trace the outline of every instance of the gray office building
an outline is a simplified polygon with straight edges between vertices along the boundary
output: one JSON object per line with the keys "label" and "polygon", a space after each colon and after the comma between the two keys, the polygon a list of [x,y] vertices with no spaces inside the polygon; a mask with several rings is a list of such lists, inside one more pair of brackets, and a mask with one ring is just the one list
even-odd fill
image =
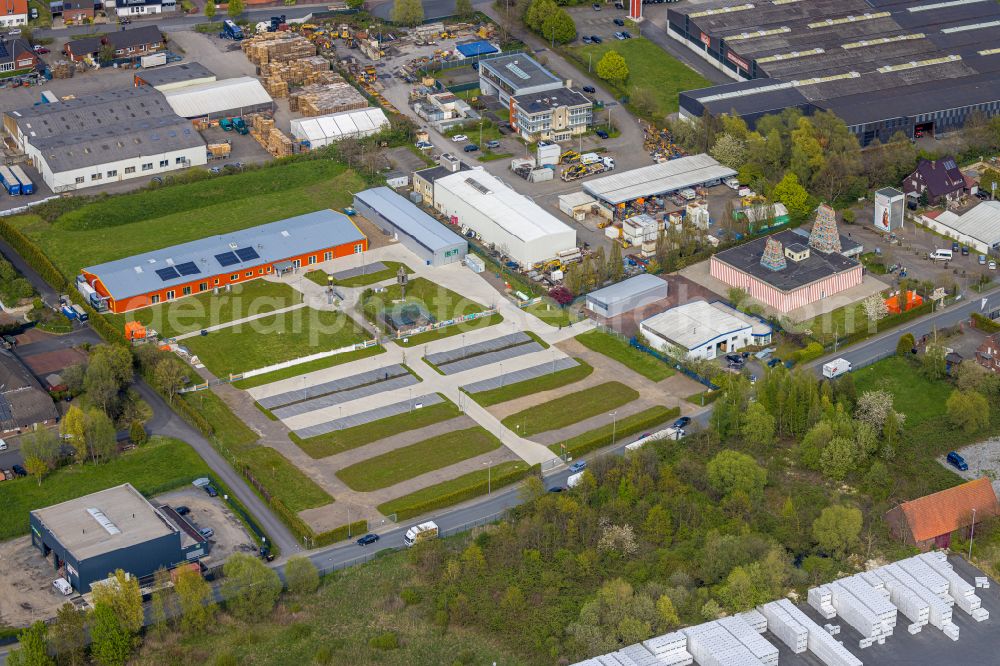
{"label": "gray office building", "polygon": [[383,186],[356,193],[354,197],[354,208],[363,216],[380,228],[383,232],[393,236],[430,266],[439,266],[462,261],[468,250],[467,240],[447,228],[408,200],[387,187]]}

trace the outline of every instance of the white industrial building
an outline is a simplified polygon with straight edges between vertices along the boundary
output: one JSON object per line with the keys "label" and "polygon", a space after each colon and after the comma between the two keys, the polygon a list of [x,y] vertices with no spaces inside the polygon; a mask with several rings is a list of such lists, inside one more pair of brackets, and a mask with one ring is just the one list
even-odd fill
{"label": "white industrial building", "polygon": [[146,178],[166,172],[207,163],[205,142],[189,123],[172,112],[160,92],[146,86],[80,97],[69,101],[38,105],[4,113],[4,127],[20,149],[24,151],[49,188],[56,193],[136,178]]}
{"label": "white industrial building", "polygon": [[635,276],[588,294],[586,298],[586,306],[592,313],[605,318],[610,318],[624,314],[667,298],[669,294],[668,283],[657,276],[646,273],[642,273]]}
{"label": "white industrial building", "polygon": [[251,77],[238,77],[163,91],[163,94],[171,109],[179,116],[190,119],[201,118],[210,119],[229,116],[242,116],[247,114],[274,110],[274,102],[257,78]]}
{"label": "white industrial building", "polygon": [[434,206],[442,214],[451,218],[451,222],[473,230],[485,244],[492,246],[523,267],[530,267],[536,263],[552,259],[560,252],[577,248],[576,232],[526,197],[516,192],[494,176],[481,169],[467,170],[437,178],[434,182]]}
{"label": "white industrial building", "polygon": [[962,215],[946,210],[938,214],[926,213],[921,216],[921,221],[933,230],[974,249],[981,254],[988,254],[994,250],[1000,249],[1000,201],[991,200],[982,202]]}
{"label": "white industrial building", "polygon": [[640,322],[640,331],[652,347],[677,358],[710,359],[754,345],[765,345],[770,343],[773,329],[763,321],[738,311],[720,302],[709,303],[703,300],[697,300],[667,310]]}
{"label": "white industrial building", "polygon": [[390,124],[382,109],[373,107],[365,109],[355,110],[326,115],[291,120],[291,135],[299,142],[308,141],[311,148],[322,147],[345,138],[358,138],[373,135]]}
{"label": "white industrial building", "polygon": [[584,183],[583,188],[585,192],[610,205],[625,203],[641,198],[666,195],[688,188],[717,185],[725,179],[737,175],[736,171],[721,164],[706,153],[674,159],[660,163],[595,179]]}

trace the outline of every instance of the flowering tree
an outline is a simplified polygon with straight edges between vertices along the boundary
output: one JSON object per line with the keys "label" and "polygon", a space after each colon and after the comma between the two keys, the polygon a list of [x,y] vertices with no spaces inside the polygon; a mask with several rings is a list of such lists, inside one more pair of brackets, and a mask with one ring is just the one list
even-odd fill
{"label": "flowering tree", "polygon": [[871,295],[862,301],[862,307],[869,321],[877,328],[877,322],[885,317],[889,314],[887,305],[881,295],[876,293]]}

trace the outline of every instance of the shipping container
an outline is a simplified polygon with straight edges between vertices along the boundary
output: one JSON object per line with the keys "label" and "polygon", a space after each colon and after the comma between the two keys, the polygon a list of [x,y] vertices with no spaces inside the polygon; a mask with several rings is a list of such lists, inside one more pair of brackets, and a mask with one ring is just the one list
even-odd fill
{"label": "shipping container", "polygon": [[20,184],[20,193],[23,195],[29,195],[34,193],[35,187],[32,181],[28,177],[20,166],[16,165],[9,168],[12,173],[16,178]]}
{"label": "shipping container", "polygon": [[0,166],[0,181],[8,195],[17,195],[21,194],[21,186],[20,182],[9,167],[5,166]]}

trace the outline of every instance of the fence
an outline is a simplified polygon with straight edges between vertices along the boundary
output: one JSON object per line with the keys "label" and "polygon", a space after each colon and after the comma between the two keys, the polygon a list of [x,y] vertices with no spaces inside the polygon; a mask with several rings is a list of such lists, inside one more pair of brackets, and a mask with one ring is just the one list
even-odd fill
{"label": "fence", "polygon": [[495,308],[490,308],[480,312],[462,316],[458,318],[435,323],[429,325],[416,327],[402,331],[396,331],[395,338],[400,339],[410,337],[421,333],[433,331],[453,325],[457,324],[470,322],[497,314],[498,310]]}
{"label": "fence", "polygon": [[[524,53],[524,48],[510,50],[493,54],[486,54],[478,56],[474,58],[466,58],[461,60],[443,61],[431,63],[429,67],[423,69],[424,72],[435,71],[440,71],[448,69],[453,69],[468,66],[470,65],[470,60],[473,62],[479,62],[518,53]],[[476,84],[478,88],[478,81]]]}

